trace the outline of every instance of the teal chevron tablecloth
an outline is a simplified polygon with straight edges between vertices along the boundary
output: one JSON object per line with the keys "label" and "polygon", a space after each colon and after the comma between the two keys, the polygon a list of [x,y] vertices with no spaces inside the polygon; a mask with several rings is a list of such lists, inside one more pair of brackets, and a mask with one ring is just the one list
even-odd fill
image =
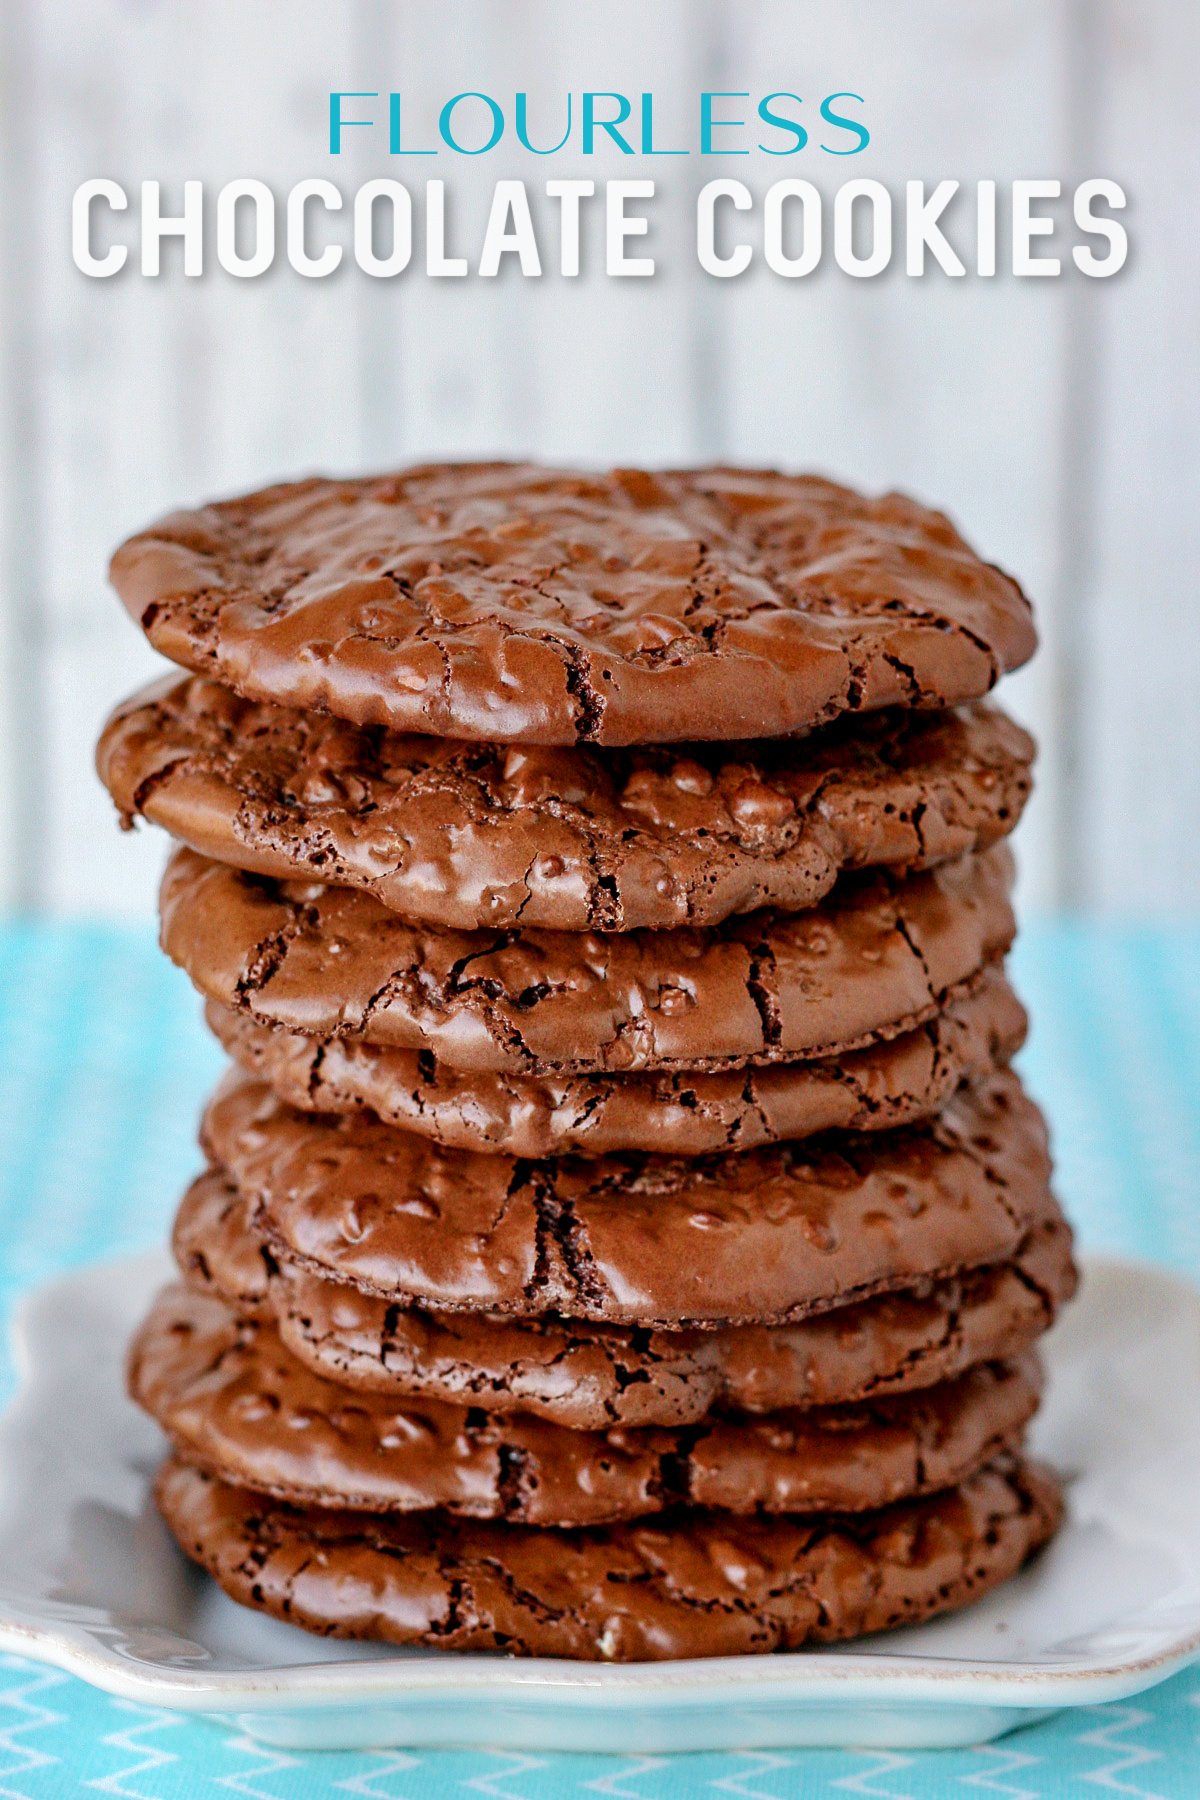
{"label": "teal chevron tablecloth", "polygon": [[[1200,1795],[1200,1667],[1129,1703],[1066,1714],[980,1749],[931,1753],[833,1752],[718,1754],[657,1758],[460,1753],[283,1755],[206,1723],[113,1700],[56,1671],[4,1656],[0,1660],[0,1797],[33,1800],[85,1791],[150,1800],[236,1795],[294,1799],[331,1794],[410,1800],[471,1795],[526,1800],[592,1795],[658,1800],[724,1796],[752,1800],[838,1794],[929,1800],[987,1794],[1034,1799],[1096,1792],[1193,1800]],[[201,1029],[192,992],[157,952],[149,931],[16,924],[0,931],[0,1014],[7,1051],[0,1093],[0,1308],[65,1267],[161,1242],[182,1184],[198,1163],[192,1135],[198,1104],[220,1061]],[[1037,1021],[1025,1072],[1052,1117],[1063,1197],[1086,1245],[1155,1258],[1200,1278],[1200,927],[1157,931],[1043,925],[1026,930],[1016,957],[1018,981]],[[0,1379],[12,1380],[6,1351]]]}

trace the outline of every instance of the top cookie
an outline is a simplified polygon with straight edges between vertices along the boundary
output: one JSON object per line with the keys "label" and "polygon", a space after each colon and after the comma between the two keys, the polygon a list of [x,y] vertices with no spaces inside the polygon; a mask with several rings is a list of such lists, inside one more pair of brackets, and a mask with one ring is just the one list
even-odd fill
{"label": "top cookie", "polygon": [[722,468],[597,474],[506,464],[427,465],[367,480],[305,480],[166,518],[121,546],[112,560],[112,582],[159,651],[251,698],[330,712],[358,723],[486,742],[622,745],[770,736],[806,730],[843,714],[888,706],[943,707],[979,697],[1036,647],[1029,605],[1016,583],[971,552],[946,518],[894,493],[875,500],[815,477]]}

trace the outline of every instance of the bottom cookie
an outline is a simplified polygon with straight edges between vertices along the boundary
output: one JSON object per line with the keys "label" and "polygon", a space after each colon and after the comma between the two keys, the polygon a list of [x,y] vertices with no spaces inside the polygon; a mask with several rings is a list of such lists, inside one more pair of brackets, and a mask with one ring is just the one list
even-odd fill
{"label": "bottom cookie", "polygon": [[1054,1533],[1062,1516],[1062,1495],[1052,1474],[1037,1465],[1006,1456],[947,1493],[854,1517],[737,1519],[685,1512],[655,1523],[562,1532],[434,1517],[384,1517],[297,1507],[233,1487],[175,1458],[163,1465],[155,1488],[159,1506],[180,1545],[232,1598],[320,1634],[440,1648],[611,1661],[661,1660],[777,1651],[842,1640],[921,1620],[971,1602],[1010,1576]]}

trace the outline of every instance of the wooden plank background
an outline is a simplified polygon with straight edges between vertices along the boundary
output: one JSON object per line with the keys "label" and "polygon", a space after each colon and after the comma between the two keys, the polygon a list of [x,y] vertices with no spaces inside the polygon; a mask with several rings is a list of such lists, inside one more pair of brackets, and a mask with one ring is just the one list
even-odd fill
{"label": "wooden plank background", "polygon": [[[1191,81],[1200,64],[1200,12],[1173,0],[823,0],[416,0],[386,8],[365,0],[8,1],[3,23],[4,356],[0,366],[0,904],[84,913],[147,914],[163,847],[148,831],[122,840],[91,770],[91,743],[108,706],[156,666],[103,583],[110,546],[162,509],[293,472],[370,467],[416,457],[510,453],[604,462],[718,457],[821,468],[873,487],[905,486],[953,512],[983,551],[1017,571],[1038,603],[1043,652],[1006,693],[1043,742],[1040,790],[1022,833],[1025,904],[1158,914],[1200,906],[1200,525],[1200,244],[1183,180],[1200,152]],[[503,164],[488,157],[439,165],[466,220],[500,174],[653,175],[671,194],[656,245],[664,265],[653,281],[372,282],[351,271],[310,283],[282,268],[259,280],[86,280],[69,262],[69,198],[80,179],[103,173],[131,186],[154,175],[177,202],[182,179],[257,175],[281,192],[302,176],[330,172],[344,188],[395,169],[361,136],[331,171],[323,150],[329,87],[559,96],[568,88],[657,89],[665,106],[704,87],[864,93],[875,137],[851,171],[885,180],[1107,174],[1128,186],[1134,256],[1112,282],[846,278],[712,280],[693,263],[688,193],[716,172],[763,183],[780,171],[760,158],[701,167],[697,158]],[[848,169],[822,157],[788,169],[832,186]]]}

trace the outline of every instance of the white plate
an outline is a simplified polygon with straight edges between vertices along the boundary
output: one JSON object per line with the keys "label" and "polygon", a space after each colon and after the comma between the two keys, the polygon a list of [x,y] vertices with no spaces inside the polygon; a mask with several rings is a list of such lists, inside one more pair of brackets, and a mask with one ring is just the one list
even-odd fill
{"label": "white plate", "polygon": [[1098,1259],[1087,1265],[1082,1295],[1048,1341],[1051,1380],[1035,1446],[1069,1476],[1069,1521],[1049,1552],[1014,1582],[967,1612],[837,1650],[665,1664],[614,1666],[338,1645],[234,1606],[179,1555],[153,1509],[148,1488],[163,1440],[122,1395],[123,1343],[168,1267],[158,1255],[94,1267],[59,1281],[28,1299],[17,1324],[22,1390],[0,1424],[0,1647],[53,1663],[117,1695],[148,1704],[216,1715],[260,1739],[286,1748],[455,1745],[630,1752],[827,1745],[914,1747],[976,1743],[1065,1706],[1121,1699],[1154,1684],[1200,1654],[1200,1294],[1151,1267]]}

